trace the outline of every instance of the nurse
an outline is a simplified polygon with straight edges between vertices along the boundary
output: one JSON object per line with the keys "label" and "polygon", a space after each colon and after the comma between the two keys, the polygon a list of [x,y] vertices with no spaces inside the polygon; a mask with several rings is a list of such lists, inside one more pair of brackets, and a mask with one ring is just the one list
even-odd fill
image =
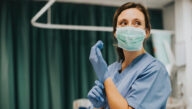
{"label": "nurse", "polygon": [[104,47],[102,41],[98,41],[91,49],[90,57],[89,58],[98,78],[95,82],[95,84],[88,94],[89,99],[95,108],[116,109],[166,109],[166,103],[169,96],[171,92],[171,88],[170,79],[167,71],[164,65],[158,60],[145,51],[143,46],[143,42],[150,36],[150,30],[151,28],[149,20],[149,15],[146,8],[142,5],[137,3],[128,2],[117,9],[114,15],[113,20],[113,31],[114,37],[117,41],[117,51],[119,58],[119,60],[108,66],[103,58],[100,50]]}

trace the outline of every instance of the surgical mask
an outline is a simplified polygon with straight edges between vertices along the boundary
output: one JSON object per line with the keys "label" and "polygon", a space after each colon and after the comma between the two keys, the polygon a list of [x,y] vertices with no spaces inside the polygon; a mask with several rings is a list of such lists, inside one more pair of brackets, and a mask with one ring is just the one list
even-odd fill
{"label": "surgical mask", "polygon": [[119,27],[118,29],[117,27],[116,34],[118,43],[118,47],[119,47],[126,50],[131,51],[137,51],[141,50],[143,46],[143,42],[145,38],[146,35],[145,30],[139,28],[131,27]]}

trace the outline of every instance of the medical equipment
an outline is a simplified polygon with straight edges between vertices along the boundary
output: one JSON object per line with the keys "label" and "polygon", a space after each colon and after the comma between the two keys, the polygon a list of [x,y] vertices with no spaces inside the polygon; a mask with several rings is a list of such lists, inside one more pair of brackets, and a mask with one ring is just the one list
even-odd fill
{"label": "medical equipment", "polygon": [[137,51],[141,50],[143,46],[143,42],[145,38],[146,35],[145,30],[138,28],[133,27],[129,26],[131,27],[121,27],[117,28],[116,35],[118,43],[118,47],[119,47],[128,51]]}
{"label": "medical equipment", "polygon": [[103,57],[100,50],[103,48],[103,42],[99,40],[91,49],[90,55],[89,59],[91,63],[98,78],[103,84],[106,79],[107,79],[108,75],[107,76],[108,72],[107,74],[108,71],[107,64],[103,58]]}
{"label": "medical equipment", "polygon": [[104,91],[104,87],[103,83],[99,82],[101,81],[96,80],[95,83],[95,84],[91,90],[89,91],[88,96],[89,100],[90,100],[94,107],[98,108],[103,107],[105,107],[107,100],[106,102],[106,97],[104,93],[105,89]]}

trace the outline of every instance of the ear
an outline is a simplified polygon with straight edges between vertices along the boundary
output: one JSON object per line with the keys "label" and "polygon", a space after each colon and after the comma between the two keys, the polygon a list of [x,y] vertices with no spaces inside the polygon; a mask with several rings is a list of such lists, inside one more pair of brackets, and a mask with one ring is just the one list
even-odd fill
{"label": "ear", "polygon": [[150,29],[146,29],[146,38],[145,36],[146,39],[149,38],[150,34]]}
{"label": "ear", "polygon": [[116,33],[117,32],[113,33],[114,37],[117,38]]}

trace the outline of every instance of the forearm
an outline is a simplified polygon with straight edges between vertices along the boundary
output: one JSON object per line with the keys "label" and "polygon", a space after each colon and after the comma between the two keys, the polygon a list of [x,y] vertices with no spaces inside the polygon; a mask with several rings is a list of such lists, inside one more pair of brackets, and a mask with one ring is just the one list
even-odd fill
{"label": "forearm", "polygon": [[127,102],[125,98],[121,95],[113,82],[111,78],[107,78],[109,79],[106,79],[104,83],[106,95],[108,100],[108,103],[110,107],[110,109],[134,109],[130,107],[129,107]]}

